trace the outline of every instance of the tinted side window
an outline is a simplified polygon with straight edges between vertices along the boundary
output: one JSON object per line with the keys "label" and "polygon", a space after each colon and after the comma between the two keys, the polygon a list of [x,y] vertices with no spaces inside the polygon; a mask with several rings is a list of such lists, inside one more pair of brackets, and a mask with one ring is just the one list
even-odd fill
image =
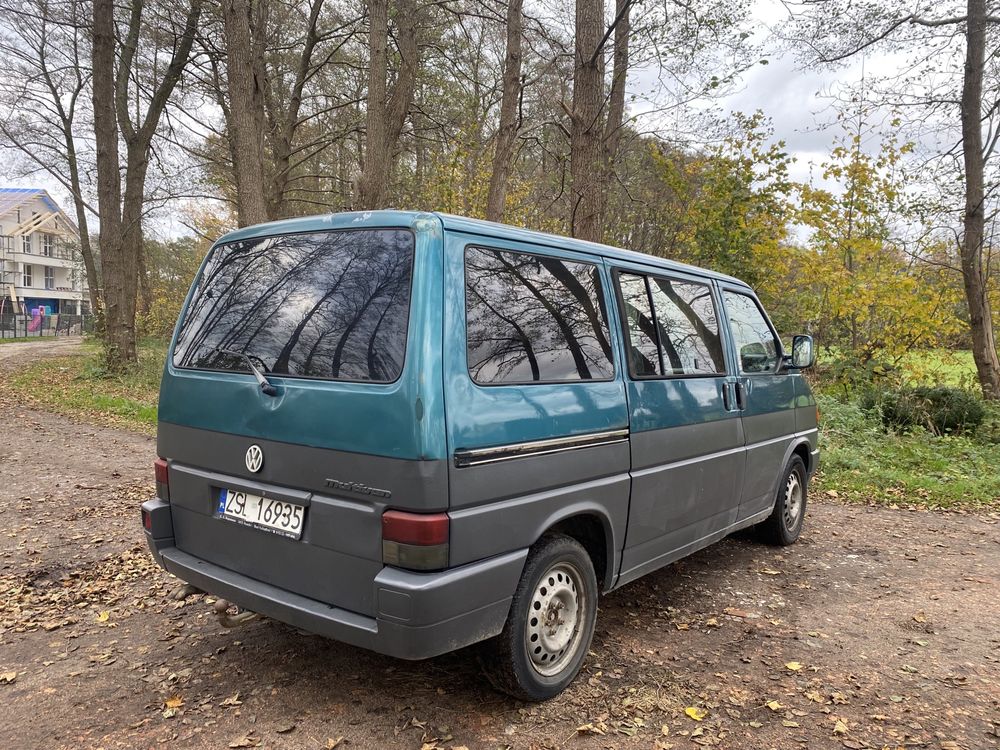
{"label": "tinted side window", "polygon": [[646,277],[632,274],[623,274],[618,276],[624,308],[624,315],[628,331],[628,353],[630,369],[634,376],[655,376],[664,374],[657,343],[655,325],[650,305]]}
{"label": "tinted side window", "polygon": [[711,289],[707,284],[626,273],[618,276],[629,337],[629,359],[633,376],[704,375],[725,373],[724,351]]}
{"label": "tinted side window", "polygon": [[592,264],[567,261],[529,254],[469,247],[465,255],[466,278],[467,355],[469,371],[475,381],[482,384],[609,379],[614,371],[598,266]]}
{"label": "tinted side window", "polygon": [[656,277],[649,277],[650,286],[663,355],[664,364],[667,374],[682,375],[699,375],[725,373],[725,365],[722,342],[719,333],[719,327],[710,287],[703,284]]}
{"label": "tinted side window", "polygon": [[724,298],[734,342],[739,358],[741,372],[750,374],[775,371],[779,357],[779,348],[777,340],[756,302],[748,296],[730,291],[724,291]]}

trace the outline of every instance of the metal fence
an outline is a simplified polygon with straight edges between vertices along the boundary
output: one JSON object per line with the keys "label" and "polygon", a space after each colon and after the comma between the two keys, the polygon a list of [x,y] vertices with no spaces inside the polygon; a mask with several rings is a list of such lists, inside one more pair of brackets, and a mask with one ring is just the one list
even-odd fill
{"label": "metal fence", "polygon": [[93,331],[93,316],[85,315],[58,315],[36,316],[7,313],[0,315],[0,339],[66,336],[79,336]]}

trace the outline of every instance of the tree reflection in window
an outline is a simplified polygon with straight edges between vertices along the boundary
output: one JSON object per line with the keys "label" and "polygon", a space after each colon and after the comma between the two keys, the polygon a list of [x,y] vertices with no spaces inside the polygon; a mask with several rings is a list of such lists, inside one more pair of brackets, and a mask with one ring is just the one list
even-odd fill
{"label": "tree reflection in window", "polygon": [[598,266],[515,252],[470,248],[466,252],[467,357],[470,373],[477,383],[509,383],[606,379],[613,376],[611,348]]}
{"label": "tree reflection in window", "polygon": [[248,369],[242,358],[218,351],[224,349],[244,353],[267,372],[292,376],[384,382],[395,380],[401,372],[406,342],[410,282],[414,243],[412,234],[406,230],[380,229],[277,236],[232,243],[214,249],[184,320],[173,356],[175,366],[243,371]]}
{"label": "tree reflection in window", "polygon": [[702,284],[650,276],[650,289],[666,365],[668,374],[716,374],[725,372],[724,353],[710,287]]}
{"label": "tree reflection in window", "polygon": [[630,360],[633,375],[639,377],[670,375],[695,375],[725,373],[724,352],[710,287],[704,284],[650,276],[622,273],[619,280],[628,328]]}

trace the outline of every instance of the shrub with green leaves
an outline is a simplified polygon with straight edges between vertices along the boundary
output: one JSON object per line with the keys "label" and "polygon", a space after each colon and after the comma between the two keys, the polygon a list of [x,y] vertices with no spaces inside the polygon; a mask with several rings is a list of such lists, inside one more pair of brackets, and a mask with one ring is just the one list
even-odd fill
{"label": "shrub with green leaves", "polygon": [[987,410],[981,399],[969,391],[949,386],[920,386],[875,394],[870,392],[863,395],[860,402],[862,407],[868,410],[877,410],[885,427],[893,429],[904,429],[914,427],[922,427],[937,435],[975,432],[986,418]]}

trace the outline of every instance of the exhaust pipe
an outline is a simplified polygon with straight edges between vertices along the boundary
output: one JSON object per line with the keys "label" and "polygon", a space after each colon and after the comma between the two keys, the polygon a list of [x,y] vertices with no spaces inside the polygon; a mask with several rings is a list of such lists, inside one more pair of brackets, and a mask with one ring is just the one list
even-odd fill
{"label": "exhaust pipe", "polygon": [[[223,599],[217,599],[213,606],[214,611],[223,627],[231,629],[245,624],[257,618],[258,614],[247,610],[240,610],[238,606],[234,605]],[[237,609],[235,614],[230,611],[232,609]]]}

